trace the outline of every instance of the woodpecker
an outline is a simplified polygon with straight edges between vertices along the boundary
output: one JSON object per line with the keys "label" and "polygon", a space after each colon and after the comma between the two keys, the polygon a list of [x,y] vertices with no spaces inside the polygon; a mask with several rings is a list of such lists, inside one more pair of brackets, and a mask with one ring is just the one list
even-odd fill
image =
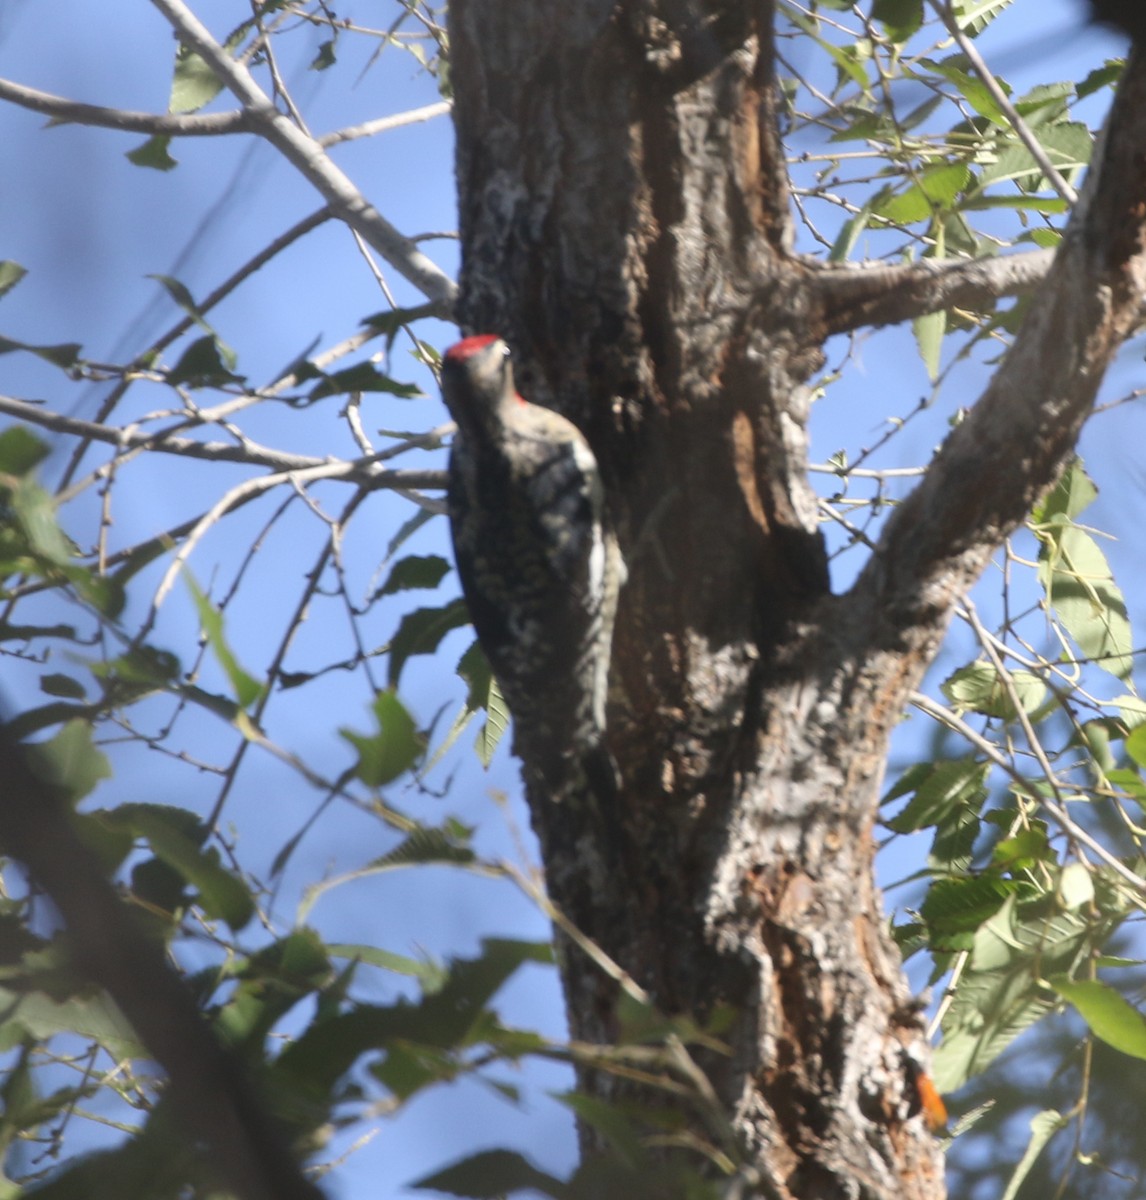
{"label": "woodpecker", "polygon": [[616,768],[604,741],[607,682],[618,595],[627,573],[607,514],[598,464],[582,432],[561,414],[527,402],[516,393],[508,345],[495,335],[469,336],[446,351],[441,366],[441,391],[457,426],[450,456],[448,506],[458,571],[475,630],[515,721],[515,747],[524,760],[536,766],[554,798],[563,798],[583,782],[614,818],[618,782]]}

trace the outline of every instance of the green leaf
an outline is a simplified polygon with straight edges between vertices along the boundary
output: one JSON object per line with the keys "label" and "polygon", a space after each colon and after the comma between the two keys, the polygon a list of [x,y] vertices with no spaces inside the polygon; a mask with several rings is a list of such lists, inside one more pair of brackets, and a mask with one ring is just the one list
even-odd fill
{"label": "green leaf", "polygon": [[25,343],[0,336],[0,355],[16,351],[26,351],[62,369],[70,371],[78,362],[82,346],[78,343],[68,343],[48,345],[37,345]]}
{"label": "green leaf", "polygon": [[[1062,173],[1067,174],[1088,165],[1093,147],[1093,136],[1084,124],[1073,122],[1063,122],[1055,125],[1037,127],[1035,133],[1051,164]],[[1015,180],[1025,187],[1045,186],[1041,171],[1027,147],[1016,142],[1001,153],[995,162],[985,166],[980,177],[980,186],[985,187],[1008,180]]]}
{"label": "green leaf", "polygon": [[397,954],[374,946],[362,944],[330,943],[325,948],[333,958],[346,958],[418,980],[425,990],[438,990],[444,981],[445,974],[440,964]]}
{"label": "green leaf", "polygon": [[1102,67],[1093,70],[1077,85],[1076,94],[1080,100],[1106,87],[1113,87],[1120,80],[1125,68],[1125,60],[1107,60]]}
{"label": "green leaf", "polygon": [[125,152],[125,157],[136,166],[163,171],[173,170],[179,163],[169,152],[171,136],[158,134],[151,137],[131,151]]}
{"label": "green leaf", "polygon": [[1095,539],[1063,513],[1035,528],[1041,542],[1038,575],[1045,590],[1049,604],[1083,655],[1118,678],[1126,679],[1133,669],[1133,639],[1126,603],[1114,579],[1104,554]]}
{"label": "green leaf", "polygon": [[495,678],[491,676],[486,704],[486,718],[475,742],[475,749],[483,766],[488,768],[498,745],[504,736],[510,724],[510,712]]}
{"label": "green leaf", "polygon": [[923,20],[923,0],[874,0],[871,12],[872,18],[882,23],[888,38],[899,46],[905,43],[921,28]]}
{"label": "green leaf", "polygon": [[193,389],[204,387],[218,387],[244,381],[244,377],[233,373],[234,355],[214,334],[208,334],[192,342],[184,351],[175,365],[167,371],[166,380],[172,386],[183,384]]}
{"label": "green leaf", "polygon": [[1061,873],[1056,891],[1059,901],[1066,910],[1077,909],[1092,902],[1095,896],[1095,888],[1091,870],[1078,861],[1067,865]]}
{"label": "green leaf", "polygon": [[887,822],[889,827],[897,833],[908,833],[944,822],[957,810],[964,807],[972,807],[977,811],[987,796],[985,785],[990,765],[968,758],[954,760],[944,760],[934,764],[919,764],[914,775],[914,796],[902,812]]}
{"label": "green leaf", "polygon": [[917,174],[915,181],[904,191],[877,197],[872,206],[873,213],[899,225],[906,225],[929,219],[936,213],[951,209],[959,193],[970,178],[970,168],[965,162],[957,161],[940,163],[926,168]]}
{"label": "green leaf", "polygon": [[0,260],[0,298],[17,285],[27,273],[26,268],[11,260]]}
{"label": "green leaf", "polygon": [[0,986],[0,1010],[5,1015],[0,1030],[0,1050],[9,1049],[28,1036],[41,1042],[62,1034],[97,1042],[116,1058],[141,1059],[147,1056],[134,1031],[112,1001],[100,993],[94,995],[78,994],[62,1001],[55,1000],[42,992],[34,991],[17,992]]}
{"label": "green leaf", "polygon": [[953,7],[957,23],[961,29],[971,37],[975,37],[980,33],[1011,4],[1014,0],[953,0]]}
{"label": "green leaf", "polygon": [[340,729],[340,735],[358,750],[357,776],[368,786],[377,788],[391,782],[413,767],[424,752],[425,742],[408,710],[403,706],[391,688],[376,695],[372,708],[380,727],[375,735],[361,735],[345,728]]}
{"label": "green leaf", "polygon": [[417,609],[405,615],[389,645],[389,659],[388,682],[391,689],[398,686],[402,670],[407,660],[414,655],[433,653],[448,633],[469,623],[469,614],[464,602],[460,597],[443,606]]}
{"label": "green leaf", "polygon": [[367,361],[333,372],[324,372],[310,364],[311,372],[305,372],[301,367],[295,374],[299,381],[318,375],[320,382],[308,393],[308,400],[313,401],[330,396],[357,392],[380,393],[391,395],[404,399],[414,399],[424,396],[422,389],[414,384],[401,383],[380,372],[371,362]]}
{"label": "green leaf", "polygon": [[456,1196],[473,1198],[477,1200],[497,1200],[511,1193],[530,1189],[552,1197],[564,1197],[566,1189],[562,1181],[536,1168],[522,1155],[506,1150],[490,1150],[459,1160],[452,1165],[407,1186],[424,1190],[434,1190]]}
{"label": "green leaf", "polygon": [[223,615],[199,588],[189,571],[185,570],[184,575],[195,604],[204,636],[230,683],[239,705],[244,709],[248,709],[262,697],[265,691],[265,685],[258,682],[241,667],[225,639]]}
{"label": "green leaf", "polygon": [[446,559],[437,555],[409,556],[394,564],[385,582],[374,596],[379,597],[416,589],[434,589],[449,572],[450,566]]}
{"label": "green leaf", "polygon": [[459,844],[458,839],[441,828],[418,827],[403,842],[386,854],[371,861],[366,869],[373,872],[428,864],[469,865],[477,861],[477,856],[469,844]]}
{"label": "green leaf", "polygon": [[124,804],[103,814],[103,818],[108,824],[128,829],[135,836],[146,840],[156,856],[178,872],[197,890],[203,908],[209,917],[223,920],[234,930],[239,931],[249,922],[255,911],[254,902],[245,884],[220,864],[217,851],[212,847],[203,850],[201,843],[206,834],[195,815],[177,807],[154,804]]}
{"label": "green leaf", "polygon": [[[975,112],[1000,129],[1010,131],[1009,120],[999,107],[992,95],[978,78],[965,69],[966,61],[961,55],[938,63],[927,59],[922,60],[921,65],[929,68],[942,78],[952,83]],[[905,68],[905,76],[923,82],[927,81],[927,76]],[[1004,93],[1009,96],[1011,90],[1004,80],[996,79]]]}
{"label": "green leaf", "polygon": [[[951,703],[959,709],[972,711],[1006,720],[1014,720],[1017,714],[1010,694],[993,663],[978,661],[958,670],[941,684],[941,690]],[[1026,671],[1009,672],[1011,684],[1024,712],[1033,714],[1046,699],[1047,687],[1038,676]]]}
{"label": "green leaf", "polygon": [[190,113],[200,110],[222,91],[222,84],[206,61],[185,43],[179,43],[176,54],[168,111],[172,113]]}
{"label": "green leaf", "polygon": [[88,795],[102,779],[111,778],[112,772],[106,756],[93,745],[91,727],[86,721],[71,720],[49,741],[27,745],[28,762],[37,776],[47,785],[60,789],[72,804]]}
{"label": "green leaf", "polygon": [[1047,983],[1063,998],[1076,1008],[1097,1038],[1124,1054],[1139,1059],[1146,1059],[1146,1021],[1141,1013],[1112,988],[1098,980],[1074,980],[1065,975],[1056,975],[1047,979]]}
{"label": "green leaf", "polygon": [[1000,1200],[1015,1200],[1021,1186],[1042,1151],[1056,1133],[1069,1126],[1070,1120],[1055,1110],[1044,1110],[1033,1117],[1030,1123],[1031,1137],[1021,1159],[1015,1169]]}
{"label": "green leaf", "polygon": [[830,262],[842,262],[847,260],[863,232],[868,227],[871,211],[869,204],[865,204],[860,211],[843,224],[834,241],[828,256]]}
{"label": "green leaf", "polygon": [[913,333],[925,368],[932,383],[938,378],[941,358],[942,344],[947,325],[947,314],[945,310],[940,310],[915,318],[912,323]]}
{"label": "green leaf", "polygon": [[327,69],[336,63],[334,39],[328,39],[321,42],[317,53],[309,65],[309,69],[320,71]]}
{"label": "green leaf", "polygon": [[973,876],[960,879],[938,879],[933,882],[920,908],[920,914],[927,923],[935,939],[949,941],[954,935],[974,932],[1001,909],[1005,901],[1016,892],[1018,885],[1013,881],[990,876]]}
{"label": "green leaf", "polygon": [[423,997],[417,1004],[401,1001],[391,1006],[362,1005],[310,1027],[281,1053],[274,1070],[284,1074],[292,1087],[305,1080],[308,1089],[331,1088],[363,1054],[383,1049],[395,1041],[442,1049],[481,1043],[491,1026],[487,1005],[494,995],[524,963],[553,964],[552,948],[549,944],[502,939],[484,939],[479,958],[453,960],[441,989]]}
{"label": "green leaf", "polygon": [[83,686],[71,676],[60,673],[51,673],[40,676],[40,682],[41,690],[47,694],[70,699],[83,700],[86,696],[86,692]]}
{"label": "green leaf", "polygon": [[1073,519],[1080,515],[1097,497],[1097,489],[1086,473],[1081,461],[1076,458],[1063,473],[1055,485],[1032,510],[1032,521],[1036,524],[1048,523],[1058,515]]}
{"label": "green leaf", "polygon": [[25,476],[50,454],[50,447],[40,438],[34,434],[26,426],[14,425],[0,432],[0,473],[16,476]]}
{"label": "green leaf", "polygon": [[1009,897],[997,913],[974,934],[970,962],[958,980],[943,1025],[943,1039],[933,1058],[933,1079],[940,1093],[956,1092],[970,1077],[984,1070],[1019,1034],[1054,1008],[1041,982],[1045,973],[1071,972],[1106,935],[1102,928],[1093,929],[1081,916],[1055,908],[1049,917],[1036,907],[1028,917],[1015,896]]}

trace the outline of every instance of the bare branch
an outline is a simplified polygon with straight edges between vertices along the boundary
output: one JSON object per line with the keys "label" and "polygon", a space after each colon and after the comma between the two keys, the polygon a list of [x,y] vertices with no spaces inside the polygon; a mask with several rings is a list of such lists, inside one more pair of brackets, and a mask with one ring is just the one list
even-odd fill
{"label": "bare branch", "polygon": [[256,131],[278,149],[325,198],[335,214],[358,232],[389,264],[437,305],[437,315],[448,318],[457,292],[455,283],[410,240],[393,227],[366,199],[345,173],[335,165],[321,144],[276,109],[244,64],[233,59],[181,0],[152,0],[178,33],[181,40],[203,58],[215,75],[238,99]]}
{"label": "bare branch", "polygon": [[1068,183],[1050,160],[1045,150],[997,82],[993,73],[980,54],[973,40],[966,35],[960,27],[952,6],[949,0],[929,0],[930,6],[944,24],[963,53],[974,68],[991,97],[1024,144],[1045,176],[1062,198],[1072,205],[1078,200],[1076,190]]}
{"label": "bare branch", "polygon": [[369,484],[371,488],[444,489],[446,473],[442,470],[380,470],[376,464],[394,455],[393,447],[371,456],[346,460],[299,455],[271,449],[249,442],[241,446],[229,443],[201,442],[192,439],[170,436],[161,431],[153,434],[111,427],[58,414],[17,398],[0,396],[0,411],[48,430],[117,446],[125,451],[140,450],[155,451],[209,461],[226,461],[269,468],[277,472],[310,471],[310,478],[322,477]]}
{"label": "bare branch", "polygon": [[1111,110],[1100,167],[1091,173],[1049,273],[999,371],[965,420],[948,436],[922,482],[893,513],[876,550],[855,588],[871,605],[872,620],[891,620],[903,635],[926,645],[939,636],[954,603],[978,574],[989,556],[1055,479],[1074,448],[1081,425],[1090,412],[1104,372],[1126,337],[1139,325],[1146,280],[1146,56],[1135,53],[1130,59]]}
{"label": "bare branch", "polygon": [[864,327],[876,327],[900,322],[953,306],[978,309],[1001,297],[1026,294],[1045,279],[1055,258],[1053,250],[1036,250],[1013,255],[967,260],[922,259],[915,262],[889,265],[847,264],[823,264],[817,260],[808,260],[814,272],[809,283],[820,292],[818,299],[829,335]]}
{"label": "bare branch", "polygon": [[321,136],[318,140],[323,147],[328,148],[349,141],[374,135],[411,124],[422,122],[450,113],[452,109],[452,103],[448,101],[440,101],[394,115],[365,122],[359,125],[346,127]]}
{"label": "bare branch", "polygon": [[126,110],[78,102],[0,78],[0,99],[48,116],[55,122],[80,124],[154,135],[187,136],[213,136],[254,130],[255,125],[247,113],[241,111],[213,114],[158,114]]}

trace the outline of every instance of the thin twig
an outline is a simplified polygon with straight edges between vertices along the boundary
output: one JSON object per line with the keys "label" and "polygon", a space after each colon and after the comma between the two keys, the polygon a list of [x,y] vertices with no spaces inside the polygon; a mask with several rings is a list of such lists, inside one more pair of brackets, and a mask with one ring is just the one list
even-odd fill
{"label": "thin twig", "polygon": [[202,58],[216,76],[239,100],[257,132],[278,149],[326,199],[333,212],[361,234],[389,264],[433,302],[442,318],[450,316],[457,291],[455,283],[412,242],[391,225],[366,199],[345,173],[333,163],[323,146],[277,109],[243,63],[236,61],[181,0],[152,0],[153,5],[168,19],[182,41]]}
{"label": "thin twig", "polygon": [[1073,206],[1079,196],[1050,160],[1045,150],[1000,86],[972,40],[961,30],[951,4],[938,0],[928,0],[930,6],[943,23],[980,78],[993,100],[1029,151],[1040,169],[1061,197]]}

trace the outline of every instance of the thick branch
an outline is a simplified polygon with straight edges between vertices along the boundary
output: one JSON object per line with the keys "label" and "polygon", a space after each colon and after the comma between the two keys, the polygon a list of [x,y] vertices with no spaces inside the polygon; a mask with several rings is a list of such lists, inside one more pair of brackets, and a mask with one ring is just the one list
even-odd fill
{"label": "thick branch", "polygon": [[817,292],[817,304],[823,314],[825,332],[830,335],[848,332],[855,329],[895,324],[952,306],[979,309],[1002,297],[1028,293],[1046,278],[1055,256],[1052,250],[1037,250],[1013,255],[969,260],[925,260],[895,265],[827,264],[812,260],[813,273],[807,283]]}
{"label": "thick branch", "polygon": [[923,481],[894,514],[857,586],[883,612],[897,613],[900,620],[933,632],[945,622],[952,603],[977,575],[992,552],[1054,480],[1071,453],[1105,371],[1123,341],[1139,325],[1146,286],[1146,55],[1132,55],[1113,105],[1098,170],[1090,176],[1053,265],[999,371],[966,420],[949,435]]}
{"label": "thick branch", "polygon": [[438,315],[449,317],[457,289],[450,278],[376,210],[347,176],[333,162],[320,143],[278,110],[255,80],[244,64],[232,58],[181,0],[151,0],[177,32],[181,40],[203,58],[218,79],[240,102],[254,129],[281,152],[325,198],[333,211],[364,238],[393,268],[438,305]]}

